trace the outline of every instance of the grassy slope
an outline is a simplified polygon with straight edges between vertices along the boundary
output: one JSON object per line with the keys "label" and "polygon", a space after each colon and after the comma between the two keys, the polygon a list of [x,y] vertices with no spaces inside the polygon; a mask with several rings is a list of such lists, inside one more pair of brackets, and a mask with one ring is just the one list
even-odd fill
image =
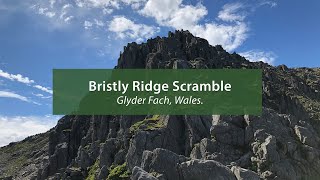
{"label": "grassy slope", "polygon": [[41,134],[29,137],[22,141],[16,143],[12,143],[7,146],[0,148],[0,178],[10,176],[17,176],[18,172],[27,171],[26,166],[33,163],[36,167],[40,165],[42,158],[49,152],[47,151],[48,145],[48,133],[43,133],[45,134]]}

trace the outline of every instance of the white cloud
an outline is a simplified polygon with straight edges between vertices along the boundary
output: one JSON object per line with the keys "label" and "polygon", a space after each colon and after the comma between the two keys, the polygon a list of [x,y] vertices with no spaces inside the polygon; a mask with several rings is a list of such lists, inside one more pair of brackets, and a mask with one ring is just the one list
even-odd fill
{"label": "white cloud", "polygon": [[100,20],[94,19],[94,22],[96,26],[100,27],[104,26],[104,23]]}
{"label": "white cloud", "polygon": [[86,29],[90,29],[92,26],[94,24],[89,21],[84,21],[84,28]]}
{"label": "white cloud", "polygon": [[33,87],[37,88],[37,89],[41,90],[50,94],[53,94],[53,92],[50,88],[41,86],[42,85],[34,85]]}
{"label": "white cloud", "polygon": [[108,15],[112,13],[113,13],[113,9],[107,8],[103,8],[103,10],[102,11],[104,15]]}
{"label": "white cloud", "polygon": [[277,2],[273,1],[265,0],[263,1],[261,1],[259,5],[261,6],[262,5],[268,5],[272,8],[277,6],[278,5]]}
{"label": "white cloud", "polygon": [[[79,21],[80,25],[85,29],[91,31],[86,31],[87,34],[92,33],[92,39],[98,36],[103,37],[102,33],[106,33],[103,28],[105,24],[97,19],[108,19],[112,18],[108,23],[108,31],[118,34],[113,39],[119,37],[123,39],[127,38],[131,40],[142,41],[154,35],[160,31],[160,28],[155,26],[162,26],[180,30],[181,29],[188,30],[195,35],[207,39],[211,45],[221,44],[227,51],[232,51],[242,45],[248,37],[248,33],[250,29],[248,24],[245,19],[250,13],[254,12],[256,8],[265,5],[272,7],[276,6],[275,2],[271,0],[262,0],[258,2],[250,4],[238,3],[231,3],[225,4],[219,12],[216,18],[207,17],[208,11],[201,1],[197,4],[187,4],[182,0],[76,0],[75,6],[65,5],[65,2],[60,1],[55,2],[55,10],[49,8],[51,5],[47,3],[48,11],[56,12],[56,16],[61,17],[62,22],[68,24]],[[156,25],[147,25],[138,21],[136,16],[134,20],[130,17],[131,14],[135,15],[136,12],[141,15],[155,19]],[[129,16],[121,15],[121,12],[116,10],[122,9],[127,6],[131,6],[133,12],[128,12]],[[103,38],[99,38],[99,42],[109,43],[109,41]],[[117,16],[109,16],[115,12],[119,12]],[[60,2],[60,9],[56,8]],[[104,37],[109,37],[109,34]],[[93,33],[100,33],[98,35]]]}
{"label": "white cloud", "polygon": [[244,6],[244,5],[240,3],[231,3],[233,4],[228,4],[224,5],[222,9],[218,14],[218,19],[225,21],[231,22],[238,21],[243,21],[245,19],[246,15],[246,13],[244,12],[238,12],[245,7]]}
{"label": "white cloud", "polygon": [[148,0],[144,7],[140,12],[144,15],[155,18],[158,24],[167,24],[168,21],[172,18],[174,13],[179,9],[180,4],[181,6],[182,0]]}
{"label": "white cloud", "polygon": [[249,29],[247,24],[243,21],[246,17],[238,14],[237,15],[238,11],[243,5],[239,3],[235,4],[226,4],[221,12],[221,19],[229,23],[220,23],[212,22],[201,24],[201,20],[208,14],[207,9],[203,5],[199,4],[195,6],[191,5],[186,5],[182,4],[182,0],[177,0],[173,1],[169,0],[148,0],[143,9],[139,11],[142,15],[149,17],[153,17],[159,25],[172,27],[176,29],[181,29],[188,30],[195,35],[204,38],[208,40],[211,45],[221,44],[226,50],[231,51],[238,47],[246,40]]}
{"label": "white cloud", "polygon": [[240,23],[240,22],[234,25],[228,25],[213,23],[207,23],[204,25],[196,25],[191,31],[194,35],[207,39],[208,41],[211,45],[215,45],[219,44],[223,46],[223,48],[227,50],[227,51],[231,51],[235,49],[241,45],[247,38],[248,37],[247,33],[249,30],[249,28],[246,23]]}
{"label": "white cloud", "polygon": [[47,131],[56,125],[58,118],[61,118],[58,116],[1,116],[0,114],[0,147],[7,145],[12,142],[20,141],[29,136],[45,132]]}
{"label": "white cloud", "polygon": [[[35,82],[35,81],[31,79],[20,74],[12,74],[4,71],[0,69],[0,77],[2,77],[8,79],[12,81],[15,81],[23,83],[28,85],[35,84]],[[44,86],[38,85],[37,84],[32,86],[38,89],[48,93],[51,94],[53,93],[51,89],[47,87],[42,87]]]}
{"label": "white cloud", "polygon": [[252,50],[248,51],[240,53],[239,54],[247,59],[247,60],[255,62],[258,61],[260,61],[273,65],[277,57],[273,52],[266,52],[258,50]]}
{"label": "white cloud", "polygon": [[11,74],[0,69],[0,77],[2,77],[13,81],[17,81],[25,84],[29,84],[34,83],[34,80],[32,80],[27,77],[25,77],[20,74]]}
{"label": "white cloud", "polygon": [[63,5],[61,9],[61,13],[59,17],[59,18],[65,22],[65,23],[69,23],[73,18],[74,20],[74,16],[69,14],[71,13],[70,12],[73,7],[71,4],[66,4],[64,5]]}
{"label": "white cloud", "polygon": [[130,5],[131,5],[132,9],[140,7],[146,0],[76,0],[76,3],[78,7],[96,8],[107,9],[117,9],[121,8],[121,4]]}
{"label": "white cloud", "polygon": [[38,14],[47,16],[47,17],[51,18],[55,16],[55,12],[49,11],[48,8],[39,8],[38,10]]}
{"label": "white cloud", "polygon": [[103,8],[108,7],[119,8],[119,1],[117,0],[76,0],[76,4],[80,7],[98,8]]}
{"label": "white cloud", "polygon": [[69,23],[73,18],[74,20],[74,16],[69,16],[65,18],[64,21],[64,22]]}
{"label": "white cloud", "polygon": [[31,93],[35,96],[43,99],[48,99],[52,97],[53,96],[46,96],[40,93],[34,94],[36,93]]}
{"label": "white cloud", "polygon": [[20,100],[25,102],[32,103],[37,105],[41,105],[40,103],[33,101],[26,97],[18,94],[14,92],[6,91],[0,91],[0,98],[12,98]]}
{"label": "white cloud", "polygon": [[39,93],[40,94],[36,94],[32,93],[34,96],[39,97],[44,97],[44,95]]}
{"label": "white cloud", "polygon": [[130,5],[132,6],[130,7],[134,10],[137,10],[142,7],[147,0],[122,0],[125,4]]}
{"label": "white cloud", "polygon": [[92,21],[85,20],[83,24],[84,28],[87,29],[87,30],[92,28],[93,26],[98,27],[103,27],[104,25],[104,23],[100,20],[96,19],[92,19],[94,20]]}
{"label": "white cloud", "polygon": [[155,18],[156,22],[160,25],[173,27],[177,29],[189,29],[196,24],[208,13],[206,7],[201,4],[199,4],[195,6],[182,4],[182,0],[148,0],[144,7],[139,11],[141,14],[146,16]]}
{"label": "white cloud", "polygon": [[[65,10],[73,7],[71,4],[66,4],[62,6],[62,10]],[[62,11],[64,12],[66,11]]]}
{"label": "white cloud", "polygon": [[153,26],[149,26],[144,24],[138,24],[130,20],[123,16],[115,16],[110,23],[108,28],[109,30],[110,31],[115,33],[121,38],[130,38],[140,40],[138,39],[145,38],[149,38],[159,31],[159,29]]}
{"label": "white cloud", "polygon": [[123,0],[121,1],[128,5],[130,5],[138,3],[143,3],[147,1],[148,0]]}
{"label": "white cloud", "polygon": [[30,102],[28,98],[24,96],[11,92],[7,91],[0,91],[0,97],[9,98],[13,98],[21,100],[21,101]]}
{"label": "white cloud", "polygon": [[56,2],[56,0],[49,0],[50,6],[52,8],[53,8]]}
{"label": "white cloud", "polygon": [[192,29],[194,25],[196,25],[198,22],[200,20],[208,13],[206,8],[204,6],[200,5],[196,6],[192,6],[188,5],[189,6],[184,6],[180,8],[179,8],[175,11],[167,22],[169,26],[175,27],[177,29],[181,29],[185,28]]}

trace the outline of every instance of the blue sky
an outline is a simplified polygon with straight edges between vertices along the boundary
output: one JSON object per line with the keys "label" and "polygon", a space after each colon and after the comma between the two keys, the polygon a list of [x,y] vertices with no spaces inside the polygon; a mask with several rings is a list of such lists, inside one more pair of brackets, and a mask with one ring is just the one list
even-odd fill
{"label": "blue sky", "polygon": [[[142,42],[151,37],[160,36],[166,36],[169,30],[186,29],[197,36],[205,38],[213,45],[220,44],[229,52],[237,52],[253,61],[261,60],[275,65],[284,64],[290,67],[319,67],[320,51],[320,24],[317,19],[320,15],[320,1],[316,0],[304,1],[248,0],[244,1],[220,0],[48,0],[44,1],[34,0],[0,0],[0,133],[0,146],[23,138],[28,135],[45,131],[54,125],[59,117],[51,115],[52,111],[52,68],[113,68],[124,45],[131,41]],[[24,133],[20,132],[19,128],[24,129]]]}

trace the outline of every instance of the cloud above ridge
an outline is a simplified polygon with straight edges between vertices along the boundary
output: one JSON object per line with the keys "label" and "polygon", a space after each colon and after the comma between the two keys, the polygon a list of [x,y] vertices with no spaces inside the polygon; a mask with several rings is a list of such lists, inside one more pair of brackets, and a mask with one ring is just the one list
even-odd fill
{"label": "cloud above ridge", "polygon": [[255,62],[258,61],[260,61],[273,65],[277,57],[274,52],[268,51],[270,52],[266,52],[259,50],[252,50],[244,52],[239,53],[239,54],[247,59],[247,60]]}
{"label": "cloud above ridge", "polygon": [[56,125],[57,121],[60,117],[56,116],[4,116],[0,115],[0,147],[7,145],[12,142],[20,141],[29,136],[45,132]]}
{"label": "cloud above ridge", "polygon": [[221,44],[227,51],[233,51],[243,44],[249,36],[250,27],[246,17],[260,6],[267,5],[271,7],[276,6],[276,3],[270,0],[263,0],[246,4],[241,2],[229,3],[222,6],[216,17],[208,17],[209,11],[205,5],[200,1],[194,4],[188,3],[182,0],[76,0],[73,5],[60,1],[52,0],[48,2],[35,3],[32,7],[37,14],[42,15],[50,19],[57,19],[62,23],[79,23],[85,30],[89,30],[95,33],[105,34],[108,40],[101,38],[101,41],[108,42],[113,42],[109,39],[132,41],[136,41],[140,42],[156,35],[164,28],[188,30],[195,35],[207,39],[211,45]]}
{"label": "cloud above ridge", "polygon": [[210,21],[212,22],[201,23],[201,19],[202,21],[208,13],[208,11],[206,7],[199,3],[196,5],[185,5],[182,0],[173,1],[167,0],[148,0],[144,7],[139,12],[146,17],[150,17],[154,18],[159,25],[171,27],[175,29],[183,29],[188,30],[195,35],[207,39],[211,45],[221,44],[227,51],[232,51],[238,47],[247,39],[248,35],[249,28],[246,22],[244,22],[246,16],[240,10],[244,9],[244,5],[240,3],[226,4],[223,8],[219,13],[218,19],[223,22]]}
{"label": "cloud above ridge", "polygon": [[155,33],[156,34],[159,30],[160,29],[153,26],[149,26],[144,24],[138,24],[123,16],[115,16],[110,23],[108,27],[109,31],[113,32],[117,34],[119,38],[123,39],[126,38],[136,39],[138,42],[144,40],[140,37],[148,38],[152,37]]}
{"label": "cloud above ridge", "polygon": [[114,56],[118,55],[110,47],[114,48],[120,51],[125,44],[132,41],[141,42],[169,30],[188,30],[196,36],[204,38],[212,45],[220,44],[229,52],[235,51],[238,48],[248,39],[251,31],[248,16],[254,13],[258,8],[263,6],[272,8],[277,6],[276,0],[268,0],[250,1],[242,2],[240,1],[224,3],[217,12],[209,12],[211,9],[207,7],[205,2],[199,0],[195,1],[173,0],[75,0],[73,3],[64,1],[54,0],[45,1],[29,0],[20,4],[24,4],[23,8],[36,15],[45,17],[50,25],[43,24],[50,29],[61,28],[76,28],[80,33],[83,29],[82,43],[89,48],[96,49],[98,57],[108,55]]}

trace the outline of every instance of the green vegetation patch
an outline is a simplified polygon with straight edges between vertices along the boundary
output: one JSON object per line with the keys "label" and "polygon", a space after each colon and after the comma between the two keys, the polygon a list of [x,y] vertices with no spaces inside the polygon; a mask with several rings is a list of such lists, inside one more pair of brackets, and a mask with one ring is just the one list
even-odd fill
{"label": "green vegetation patch", "polygon": [[152,130],[156,129],[163,128],[165,125],[164,121],[160,118],[160,115],[154,115],[150,118],[147,118],[141,121],[139,121],[134,124],[130,127],[130,132],[133,133],[140,129],[145,130]]}
{"label": "green vegetation patch", "polygon": [[100,162],[100,160],[97,160],[94,165],[91,166],[89,170],[88,177],[87,176],[86,180],[95,180],[95,175],[97,170],[98,170]]}
{"label": "green vegetation patch", "polygon": [[48,134],[41,134],[30,137],[29,137],[22,141],[15,143],[11,143],[10,145],[0,148],[0,154],[1,170],[0,179],[4,177],[10,176],[14,176],[18,172],[23,170],[23,168],[33,160],[32,157],[35,153],[41,153],[41,148],[45,147],[48,141]]}
{"label": "green vegetation patch", "polygon": [[130,175],[130,171],[128,170],[127,169],[127,163],[125,162],[124,164],[115,166],[116,165],[111,166],[110,169],[109,176],[108,174],[107,180],[120,180],[129,179]]}
{"label": "green vegetation patch", "polygon": [[26,156],[22,156],[16,159],[13,159],[13,160],[9,166],[8,169],[7,173],[8,175],[12,175],[16,173],[17,171],[18,170],[26,164],[28,160]]}

